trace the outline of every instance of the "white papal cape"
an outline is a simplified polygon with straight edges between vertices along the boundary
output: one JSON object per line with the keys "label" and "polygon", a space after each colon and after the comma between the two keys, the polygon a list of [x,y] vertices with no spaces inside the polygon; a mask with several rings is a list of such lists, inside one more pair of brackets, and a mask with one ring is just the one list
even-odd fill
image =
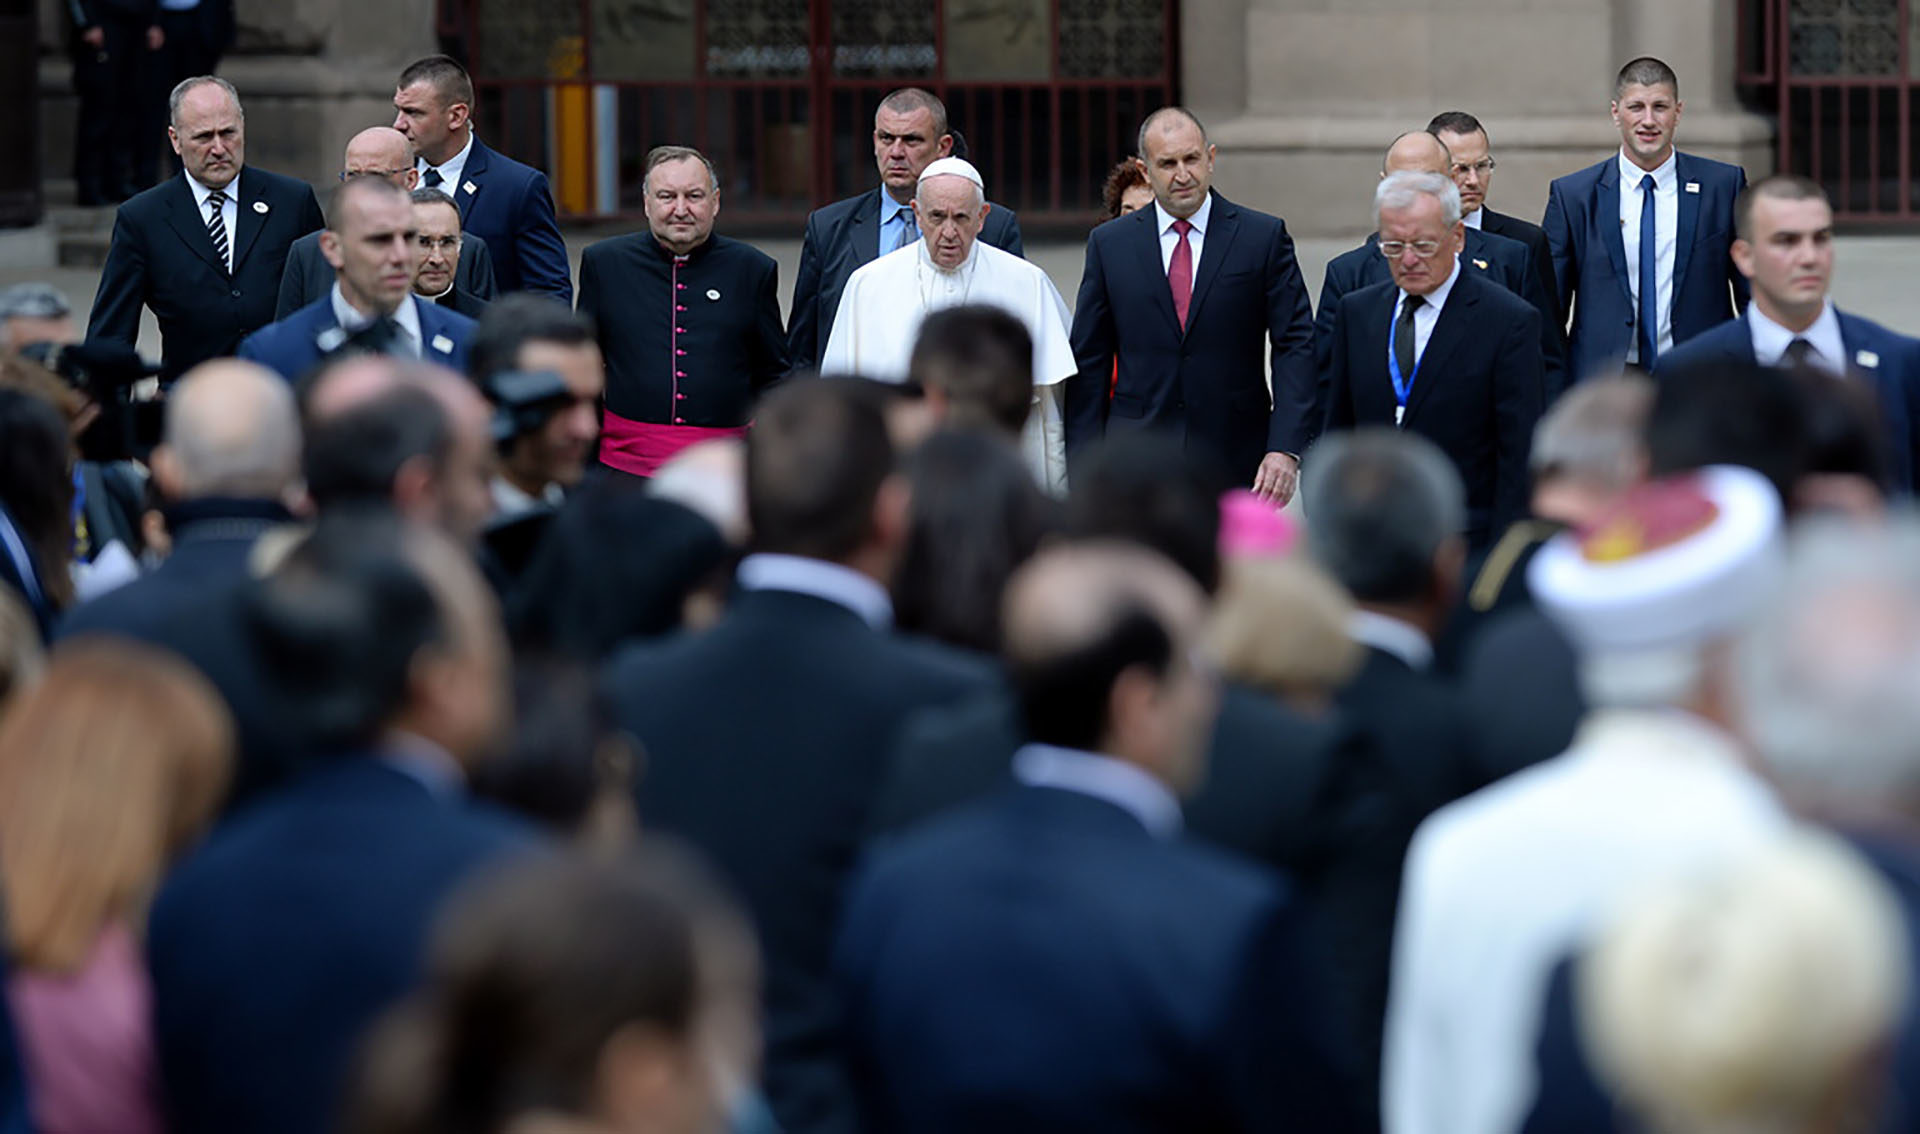
{"label": "white papal cape", "polygon": [[936,268],[923,239],[856,269],[845,288],[820,365],[822,373],[856,374],[892,382],[905,382],[921,322],[931,312],[968,303],[997,306],[1020,318],[1033,336],[1035,397],[1023,440],[1023,450],[1040,483],[1054,493],[1064,493],[1066,479],[1062,383],[1077,370],[1068,335],[1070,316],[1067,306],[1045,271],[1021,258],[976,240],[967,262],[951,273]]}

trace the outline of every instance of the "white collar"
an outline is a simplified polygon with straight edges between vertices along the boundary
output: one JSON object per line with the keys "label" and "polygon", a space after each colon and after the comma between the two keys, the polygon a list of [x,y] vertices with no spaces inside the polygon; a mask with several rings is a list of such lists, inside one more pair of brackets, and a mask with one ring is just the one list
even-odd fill
{"label": "white collar", "polygon": [[[340,329],[351,333],[374,321],[374,317],[362,314],[345,299],[341,286],[336,279],[331,292],[332,312]],[[409,291],[392,316],[396,323],[410,334],[414,345],[424,351],[425,343],[414,296]]]}
{"label": "white collar", "polygon": [[1463,217],[1463,220],[1467,227],[1475,229],[1484,229],[1485,204]]}
{"label": "white collar", "polygon": [[[1210,188],[1199,209],[1187,219],[1193,230],[1204,237],[1209,224],[1213,196]],[[1156,212],[1157,232],[1162,235],[1170,231],[1176,219],[1156,199],[1154,206]]]}
{"label": "white collar", "polygon": [[[197,210],[204,215],[207,201],[214,190],[183,171],[182,175],[187,181],[195,200]],[[222,191],[226,196],[227,201],[237,207],[239,200],[239,189],[240,174],[236,173],[235,177]]]}
{"label": "white collar", "polygon": [[566,492],[558,483],[548,482],[538,497],[526,492],[503,475],[495,475],[490,484],[496,516],[504,518],[521,515],[543,507],[559,508],[564,502]]}
{"label": "white collar", "polygon": [[1131,814],[1157,839],[1175,838],[1183,828],[1180,805],[1168,788],[1147,771],[1118,759],[1101,754],[1031,742],[1018,749],[1013,762],[1013,774],[1022,784],[1068,791],[1101,799]]}
{"label": "white collar", "polygon": [[876,630],[888,630],[893,623],[893,609],[887,590],[875,581],[846,566],[812,558],[785,554],[754,553],[742,560],[736,574],[737,585],[748,590],[780,590],[808,595],[828,601],[852,611]]}
{"label": "white collar", "polygon": [[929,241],[924,238],[914,242],[910,247],[916,250],[920,263],[941,276],[954,277],[966,272],[981,256],[982,241],[977,237],[969,250],[967,260],[952,270],[943,269],[932,260]]}
{"label": "white collar", "polygon": [[1638,190],[1643,178],[1650,172],[1655,179],[1657,191],[1665,192],[1669,187],[1676,187],[1674,181],[1678,152],[1677,147],[1670,150],[1668,158],[1658,167],[1651,171],[1644,170],[1632,161],[1623,146],[1617,156],[1620,171],[1622,191]]}
{"label": "white collar", "polygon": [[1354,641],[1396,656],[1414,670],[1425,670],[1431,666],[1434,650],[1428,636],[1410,623],[1366,609],[1355,609],[1347,620],[1347,633]]}
{"label": "white collar", "polygon": [[[1449,275],[1438,287],[1423,297],[1423,302],[1435,312],[1442,310],[1459,275],[1461,269],[1459,256],[1456,255]],[[1400,288],[1401,302],[1410,294]]]}
{"label": "white collar", "polygon": [[392,730],[386,737],[378,757],[385,764],[419,783],[436,799],[457,798],[464,793],[466,781],[465,772],[455,757],[443,747],[417,734],[401,730]]}
{"label": "white collar", "polygon": [[[447,170],[463,171],[477,136],[476,132],[469,126],[467,141],[456,154],[437,165],[428,161],[423,157],[417,158],[417,168],[423,172],[428,169],[439,169],[448,183],[453,179],[447,174]],[[440,189],[452,197],[452,187],[444,182]]]}
{"label": "white collar", "polygon": [[1749,326],[1756,361],[1762,365],[1770,366],[1778,364],[1795,338],[1804,338],[1813,346],[1824,369],[1837,374],[1845,372],[1849,363],[1835,308],[1829,297],[1824,303],[1821,313],[1805,331],[1796,333],[1768,317],[1757,302],[1748,305]]}

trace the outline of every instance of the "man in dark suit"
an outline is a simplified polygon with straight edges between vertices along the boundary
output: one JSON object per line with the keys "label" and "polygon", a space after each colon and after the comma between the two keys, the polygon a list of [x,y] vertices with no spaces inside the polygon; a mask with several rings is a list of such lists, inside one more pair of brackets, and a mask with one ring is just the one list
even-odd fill
{"label": "man in dark suit", "polygon": [[707,854],[730,880],[758,923],[766,961],[767,1093],[781,1128],[791,1134],[822,1134],[854,1130],[851,1103],[834,1051],[840,1013],[828,980],[828,954],[844,884],[900,728],[916,709],[968,698],[991,684],[991,673],[973,659],[893,636],[886,586],[904,542],[905,487],[896,476],[882,406],[865,383],[851,378],[782,384],[761,402],[747,444],[747,500],[755,551],[740,564],[738,596],[717,626],[701,635],[635,645],[613,659],[602,683],[619,725],[645,746],[648,773],[636,783],[637,806],[651,829],[685,838]]}
{"label": "man in dark suit", "polygon": [[1464,270],[1457,257],[1463,242],[1457,187],[1441,174],[1395,173],[1382,181],[1375,195],[1375,218],[1393,279],[1346,295],[1335,315],[1326,426],[1330,430],[1373,424],[1403,428],[1434,440],[1454,462],[1467,488],[1466,534],[1472,547],[1483,546],[1525,512],[1529,488],[1527,456],[1533,428],[1543,409],[1545,386],[1538,311],[1514,294]]}
{"label": "man in dark suit", "polygon": [[[926,90],[906,88],[888,94],[875,113],[874,150],[882,186],[816,210],[808,217],[789,315],[788,350],[795,370],[814,370],[824,353],[845,286],[856,269],[920,237],[911,204],[921,174],[930,163],[952,153],[954,141],[943,102]],[[1024,254],[1021,235],[1014,210],[990,202],[980,240],[1015,255]]]}
{"label": "man in dark suit", "polygon": [[[412,142],[389,126],[365,129],[347,143],[340,180],[367,175],[384,177],[410,193],[416,189],[420,172],[414,168]],[[334,270],[320,251],[318,231],[296,241],[289,251],[277,301],[275,319],[281,319],[327,295],[335,282]],[[460,241],[456,283],[482,304],[496,294],[492,263],[484,241]],[[475,312],[452,303],[454,309],[471,318],[478,318]],[[459,232],[456,207],[453,232]]]}
{"label": "man in dark suit", "polygon": [[1660,354],[1725,321],[1747,302],[1748,285],[1731,260],[1734,202],[1747,180],[1739,167],[1676,151],[1673,139],[1682,108],[1673,71],[1660,60],[1642,57],[1626,64],[1617,77],[1611,115],[1624,143],[1618,153],[1595,165],[1552,181],[1544,218],[1561,306],[1571,311],[1570,364],[1574,382],[1634,365],[1651,372]]}
{"label": "man in dark suit", "polygon": [[[158,144],[165,122],[167,95],[177,84],[193,77],[215,75],[222,56],[233,46],[237,29],[234,13],[234,0],[165,0],[157,5],[158,40],[148,81],[143,127],[134,151],[137,190],[151,185],[159,155]],[[178,170],[177,162],[169,162],[169,170]]]}
{"label": "man in dark suit", "polygon": [[290,381],[297,380],[328,354],[352,347],[432,362],[464,372],[467,341],[475,325],[472,320],[412,295],[416,231],[409,194],[384,178],[362,176],[341,184],[330,197],[328,227],[321,237],[321,250],[336,272],[336,283],[327,296],[252,334],[240,345],[239,356],[266,365]]}
{"label": "man in dark suit", "polygon": [[1372,840],[1351,846],[1332,867],[1323,907],[1334,954],[1343,961],[1332,975],[1343,1018],[1354,1030],[1370,1101],[1378,1082],[1391,950],[1404,854],[1418,823],[1434,810],[1481,786],[1491,778],[1478,761],[1468,718],[1454,691],[1432,672],[1433,642],[1454,603],[1465,549],[1459,533],[1464,501],[1460,479],[1443,452],[1421,437],[1383,428],[1327,437],[1308,456],[1304,493],[1309,553],[1353,596],[1357,607],[1348,634],[1366,648],[1362,667],[1336,694],[1338,709],[1375,759],[1379,819]]}
{"label": "man in dark suit", "polygon": [[435,54],[410,64],[400,75],[394,101],[397,113],[393,126],[414,143],[422,187],[438,189],[451,195],[459,207],[464,233],[487,244],[501,294],[522,290],[539,292],[571,304],[573,293],[567,251],[559,230],[546,174],[489,149],[473,132],[470,117],[475,99],[472,81],[463,67],[447,56]]}
{"label": "man in dark suit", "polygon": [[[1530,264],[1525,245],[1468,225],[1463,229],[1462,269],[1483,274],[1532,304],[1541,314],[1541,345],[1548,391],[1555,391],[1563,384],[1565,346],[1551,290],[1540,286]],[[1391,269],[1379,249],[1378,232],[1370,234],[1362,245],[1328,262],[1316,311],[1314,348],[1319,382],[1318,396],[1324,400],[1330,385],[1334,319],[1342,298],[1352,291],[1391,280]],[[1386,152],[1381,177],[1404,170],[1448,175],[1454,161],[1446,146],[1428,131],[1414,131],[1399,136]]]}
{"label": "man in dark suit", "polygon": [[[1095,228],[1089,240],[1071,337],[1080,372],[1066,383],[1066,445],[1071,455],[1110,430],[1161,428],[1181,432],[1189,448],[1209,455],[1233,481],[1282,504],[1292,496],[1301,448],[1311,435],[1315,405],[1311,306],[1283,220],[1229,202],[1210,189],[1216,155],[1199,121],[1183,108],[1162,108],[1143,121],[1138,142],[1156,204]],[[1272,396],[1268,391],[1266,344],[1270,339]]]}
{"label": "man in dark suit", "polygon": [[1829,297],[1833,266],[1832,211],[1824,191],[1813,181],[1792,175],[1774,175],[1754,184],[1739,197],[1732,257],[1742,276],[1751,282],[1752,302],[1742,315],[1696,337],[1660,359],[1654,375],[1661,379],[1704,367],[1796,366],[1861,383],[1872,390],[1879,408],[1893,486],[1905,494],[1914,490],[1916,450],[1920,450],[1920,342],[1863,318],[1836,310]]}
{"label": "man in dark suit", "polygon": [[260,367],[232,360],[218,360],[198,366],[179,381],[167,397],[164,435],[148,462],[164,503],[171,548],[168,558],[151,573],[70,610],[57,628],[61,638],[98,631],[165,645],[160,629],[182,606],[246,578],[248,558],[259,535],[293,520],[288,507],[299,490],[301,451],[299,421],[292,393],[284,379]]}
{"label": "man in dark suit", "polygon": [[466,775],[504,726],[501,708],[509,699],[505,645],[492,597],[465,554],[443,538],[385,516],[328,517],[269,579],[248,590],[246,623],[268,682],[301,692],[287,702],[328,759],[236,817],[172,872],[154,904],[147,932],[154,1029],[169,1125],[194,1130],[332,1131],[356,1047],[371,1025],[417,983],[424,935],[439,905],[456,886],[485,865],[531,845],[523,827],[467,803]]}
{"label": "man in dark suit", "polygon": [[88,335],[132,348],[136,345],[142,305],[151,308],[159,321],[163,353],[162,381],[169,382],[202,361],[232,354],[244,336],[272,321],[276,294],[291,243],[324,225],[318,202],[307,184],[263,170],[244,168],[244,121],[237,93],[221,78],[190,79],[173,91],[169,137],[185,168],[183,174],[131,199],[120,208],[89,321]]}
{"label": "man in dark suit", "polygon": [[1475,116],[1463,111],[1449,111],[1436,115],[1426,127],[1448,148],[1452,160],[1449,171],[1461,193],[1463,217],[1469,229],[1497,235],[1522,243],[1528,249],[1539,285],[1552,304],[1555,334],[1564,336],[1565,316],[1560,304],[1550,244],[1543,229],[1530,221],[1494,211],[1486,205],[1496,167],[1485,128]]}
{"label": "man in dark suit", "polygon": [[415,189],[410,196],[417,230],[414,293],[422,301],[433,303],[477,321],[497,293],[489,254],[483,241],[465,239],[461,230],[458,207],[452,199],[440,190]]}
{"label": "man in dark suit", "polygon": [[1014,759],[1014,785],[878,850],[851,887],[834,961],[845,997],[849,1062],[869,1128],[915,1134],[989,1130],[1007,1132],[1341,1131],[1359,1128],[1335,1031],[1321,1010],[1323,981],[1296,896],[1277,877],[1181,840],[1180,798],[1205,776],[1203,739],[1218,695],[1211,675],[1195,659],[1204,624],[1204,595],[1175,566],[1143,548],[1088,542],[1045,551],[1010,582],[1005,608],[1006,655],[1027,742]]}
{"label": "man in dark suit", "polygon": [[[152,183],[152,157],[157,141],[146,141],[140,136],[150,129],[157,134],[162,111],[149,114],[150,103],[164,104],[164,89],[151,99],[151,56],[162,40],[157,0],[76,0],[63,6],[70,20],[69,41],[78,114],[73,138],[74,168],[78,205],[92,207],[122,201]],[[136,156],[144,152],[149,157],[143,170]]]}

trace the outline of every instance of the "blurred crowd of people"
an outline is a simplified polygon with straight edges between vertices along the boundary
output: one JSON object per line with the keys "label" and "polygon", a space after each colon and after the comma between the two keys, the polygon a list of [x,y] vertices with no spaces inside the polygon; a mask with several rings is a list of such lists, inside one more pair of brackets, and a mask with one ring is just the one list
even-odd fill
{"label": "blurred crowd of people", "polygon": [[[1212,192],[1213,149],[1191,113],[1156,110],[1112,179],[1071,314],[924,90],[889,94],[875,118],[879,188],[813,215],[789,319],[765,253],[713,233],[722,180],[700,152],[667,145],[648,158],[648,228],[587,249],[576,304],[543,175],[481,145],[466,72],[435,56],[399,76],[394,123],[355,136],[324,214],[309,186],[247,167],[238,93],[206,75],[173,88],[169,132],[185,172],[125,203],[84,340],[63,296],[32,285],[0,296],[0,897],[5,935],[0,1130],[454,1134],[1261,1131],[1840,1134],[1920,1125],[1920,517],[1910,510],[1915,344],[1831,308],[1831,212],[1816,185],[1744,174],[1672,150],[1678,81],[1655,59],[1628,63],[1614,92],[1622,153],[1556,183],[1543,227],[1489,215],[1486,131],[1460,111],[1392,141],[1375,195],[1376,238],[1329,266],[1317,328],[1283,223]],[[131,352],[142,307],[159,316],[166,357],[152,369]],[[1592,204],[1635,210],[1630,258]]]}

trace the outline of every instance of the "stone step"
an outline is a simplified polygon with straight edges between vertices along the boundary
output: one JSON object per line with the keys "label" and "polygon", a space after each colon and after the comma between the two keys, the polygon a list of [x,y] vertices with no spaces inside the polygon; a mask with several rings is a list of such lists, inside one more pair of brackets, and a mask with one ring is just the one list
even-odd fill
{"label": "stone step", "polygon": [[61,267],[98,268],[104,264],[116,213],[115,206],[83,207],[76,204],[76,186],[70,178],[42,182],[46,209],[46,221],[53,226],[56,234],[58,263]]}

